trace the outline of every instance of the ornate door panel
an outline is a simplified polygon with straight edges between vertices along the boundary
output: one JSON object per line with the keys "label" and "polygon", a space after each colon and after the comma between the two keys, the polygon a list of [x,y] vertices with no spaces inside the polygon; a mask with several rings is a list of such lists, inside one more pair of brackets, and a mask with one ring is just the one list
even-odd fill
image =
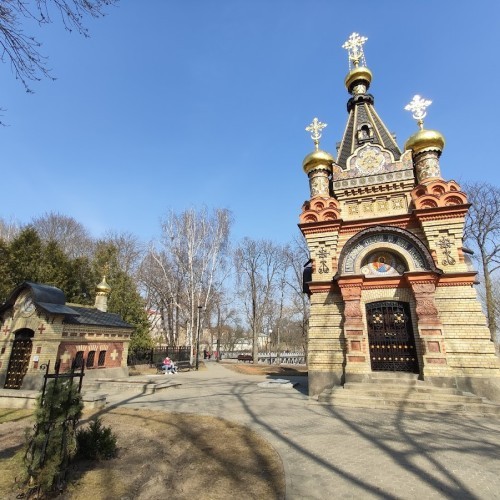
{"label": "ornate door panel", "polygon": [[368,304],[366,306],[371,365],[372,371],[398,371],[419,373],[418,362],[409,308],[407,303],[392,301],[386,301]]}
{"label": "ornate door panel", "polygon": [[10,359],[4,388],[9,389],[20,389],[22,385],[23,379],[27,371],[29,364],[32,348],[32,341],[28,338],[22,338],[14,340],[14,341]]}

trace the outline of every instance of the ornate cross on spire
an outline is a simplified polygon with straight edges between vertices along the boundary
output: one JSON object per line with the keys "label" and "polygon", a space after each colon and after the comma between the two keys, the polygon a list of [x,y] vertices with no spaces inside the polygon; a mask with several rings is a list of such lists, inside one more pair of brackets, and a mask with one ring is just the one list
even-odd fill
{"label": "ornate cross on spire", "polygon": [[311,132],[311,139],[314,141],[316,152],[319,148],[319,140],[322,136],[321,130],[322,131],[327,125],[328,124],[320,122],[316,117],[315,117],[310,125],[305,128],[306,131]]}
{"label": "ornate cross on spire", "polygon": [[348,51],[349,61],[349,69],[351,69],[351,61],[357,68],[360,62],[362,66],[366,66],[366,62],[363,49],[363,45],[368,39],[359,35],[359,34],[354,32],[350,36],[348,40],[341,46]]}
{"label": "ornate cross on spire", "polygon": [[410,103],[406,105],[404,109],[412,112],[412,116],[417,122],[420,129],[423,129],[423,120],[427,114],[426,109],[432,102],[431,100],[427,100],[423,98],[419,95],[415,95]]}

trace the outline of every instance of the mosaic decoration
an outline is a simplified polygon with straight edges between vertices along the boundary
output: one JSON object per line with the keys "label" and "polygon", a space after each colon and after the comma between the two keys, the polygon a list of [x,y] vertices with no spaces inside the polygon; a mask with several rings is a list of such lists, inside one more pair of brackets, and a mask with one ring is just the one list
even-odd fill
{"label": "mosaic decoration", "polygon": [[366,145],[360,150],[355,158],[354,163],[358,170],[365,174],[370,174],[377,173],[385,166],[386,159],[380,148],[372,145]]}
{"label": "mosaic decoration", "polygon": [[353,273],[355,261],[360,252],[361,252],[367,247],[374,244],[389,243],[399,246],[405,250],[412,258],[417,269],[425,269],[425,261],[422,255],[413,243],[396,235],[388,234],[379,234],[366,237],[355,245],[346,257],[344,264],[344,273]]}
{"label": "mosaic decoration", "polygon": [[406,270],[404,266],[392,253],[378,251],[369,256],[365,265],[361,268],[361,272],[368,277],[380,277],[400,275]]}
{"label": "mosaic decoration", "polygon": [[347,160],[347,167],[344,171],[339,165],[334,164],[332,168],[333,176],[334,181],[344,180],[355,178],[362,178],[370,183],[378,183],[384,180],[378,178],[382,174],[397,172],[403,170],[413,170],[413,162],[410,151],[405,152],[398,161],[395,161],[391,153],[376,144],[364,144],[353,153]]}

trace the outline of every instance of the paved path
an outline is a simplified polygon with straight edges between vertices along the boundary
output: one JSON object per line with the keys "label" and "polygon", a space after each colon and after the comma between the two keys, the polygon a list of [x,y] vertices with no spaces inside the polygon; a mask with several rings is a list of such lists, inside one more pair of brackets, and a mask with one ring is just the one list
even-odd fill
{"label": "paved path", "polygon": [[265,389],[257,386],[266,376],[248,376],[235,373],[216,363],[207,363],[207,370],[184,372],[168,376],[182,384],[179,388],[165,390],[153,395],[144,396],[131,393],[112,394],[108,399],[109,403],[128,407],[191,413],[217,416],[249,426],[265,437],[275,448],[283,460],[286,477],[286,499],[369,499],[373,498],[404,499],[500,499],[500,419],[459,415],[444,415],[377,410],[343,409],[323,406],[309,400],[306,394],[307,378],[297,377],[302,384],[294,389]]}

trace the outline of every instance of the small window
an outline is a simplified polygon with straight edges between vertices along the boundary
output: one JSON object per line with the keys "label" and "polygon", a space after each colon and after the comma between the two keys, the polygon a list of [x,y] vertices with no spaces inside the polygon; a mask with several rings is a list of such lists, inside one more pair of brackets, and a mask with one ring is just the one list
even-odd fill
{"label": "small window", "polygon": [[95,352],[96,351],[90,351],[88,354],[86,362],[86,366],[87,368],[91,368],[94,366]]}
{"label": "small window", "polygon": [[75,358],[74,363],[75,368],[79,368],[83,366],[83,351],[78,351],[76,354]]}
{"label": "small window", "polygon": [[99,354],[98,362],[98,366],[103,366],[105,365],[106,351],[100,351]]}
{"label": "small window", "polygon": [[373,138],[373,131],[370,125],[365,123],[360,126],[357,131],[357,139],[359,144],[369,141],[371,142]]}

